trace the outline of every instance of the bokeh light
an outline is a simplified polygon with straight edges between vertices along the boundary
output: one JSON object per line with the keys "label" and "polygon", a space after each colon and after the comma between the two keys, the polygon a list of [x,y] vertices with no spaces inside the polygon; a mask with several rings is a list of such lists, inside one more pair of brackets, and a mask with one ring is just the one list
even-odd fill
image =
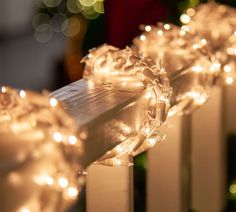
{"label": "bokeh light", "polygon": [[32,20],[32,25],[34,28],[38,28],[36,27],[42,24],[48,24],[50,20],[50,16],[48,14],[44,13],[39,13],[35,15],[34,16]]}
{"label": "bokeh light", "polygon": [[96,0],[79,0],[80,4],[86,7],[88,7],[93,6],[96,2]]}
{"label": "bokeh light", "polygon": [[80,13],[82,11],[82,7],[83,7],[79,2],[78,0],[67,0],[67,8],[69,12],[76,14],[76,13]]}
{"label": "bokeh light", "polygon": [[59,13],[57,14],[56,14],[51,18],[50,23],[51,26],[55,32],[61,32],[62,28],[62,25],[65,21],[67,19],[65,15],[60,13]]}
{"label": "bokeh light", "polygon": [[48,7],[56,7],[60,4],[62,0],[43,0],[43,3]]}
{"label": "bokeh light", "polygon": [[41,24],[37,26],[35,30],[35,39],[40,42],[43,43],[47,42],[48,41],[52,38],[53,34],[53,30],[51,26],[48,24]]}
{"label": "bokeh light", "polygon": [[62,26],[62,30],[63,34],[64,34],[69,37],[72,37],[77,35],[80,31],[80,22],[78,18],[74,18],[72,17],[67,19],[63,22]]}

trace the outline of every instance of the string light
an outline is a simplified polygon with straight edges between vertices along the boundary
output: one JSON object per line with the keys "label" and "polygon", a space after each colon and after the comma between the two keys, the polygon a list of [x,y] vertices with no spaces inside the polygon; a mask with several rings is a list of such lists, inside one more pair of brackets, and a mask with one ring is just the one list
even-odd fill
{"label": "string light", "polygon": [[71,135],[72,136],[69,136],[68,140],[70,144],[75,145],[77,142],[77,138],[75,136]]}
{"label": "string light", "polygon": [[[124,123],[120,124],[120,137],[123,142],[94,163],[111,166],[129,166],[133,164],[128,161],[122,160],[118,157],[127,153],[134,156],[152,147],[165,138],[156,131],[164,122],[168,114],[176,114],[176,111],[189,113],[193,112],[188,108],[180,108],[181,102],[186,102],[193,108],[204,104],[209,96],[209,91],[219,77],[220,68],[223,67],[223,78],[226,84],[232,85],[235,80],[235,35],[236,21],[228,16],[235,17],[236,12],[232,8],[214,3],[209,3],[196,8],[190,8],[180,17],[182,24],[187,24],[180,28],[173,25],[160,23],[156,26],[144,26],[144,33],[134,40],[135,47],[144,53],[145,57],[130,48],[120,49],[106,45],[91,50],[88,56],[82,60],[86,63],[85,70],[88,79],[92,82],[91,88],[98,82],[110,88],[132,91],[138,89],[144,93],[142,101],[145,114],[138,129],[133,130]],[[32,205],[31,198],[39,208],[46,207],[48,203],[37,195],[44,196],[45,190],[60,194],[60,201],[67,203],[68,199],[75,200],[79,193],[79,189],[75,185],[77,180],[73,171],[80,165],[76,163],[78,156],[78,143],[88,138],[88,132],[80,131],[78,140],[76,125],[74,121],[61,107],[55,98],[22,90],[19,92],[13,89],[2,86],[0,96],[0,137],[5,136],[11,138],[11,154],[6,155],[4,150],[10,143],[3,140],[0,150],[1,155],[5,154],[6,158],[1,159],[1,163],[11,164],[17,169],[4,174],[12,187],[16,186],[23,189],[27,182],[21,179],[30,179],[33,186],[27,193],[30,197],[23,197],[16,211],[26,212],[37,211]],[[95,0],[84,1],[80,0],[80,4],[86,7],[92,7],[86,12],[92,16],[94,10],[102,12],[102,5]],[[205,21],[200,24],[199,14],[205,14],[213,20],[205,31]],[[45,4],[51,7],[58,5],[60,1],[43,0]],[[44,32],[44,28],[52,30],[50,25],[45,23],[35,30]],[[214,12],[213,7],[220,13],[212,17],[209,14],[209,9]],[[64,27],[64,31],[69,36],[76,32],[70,32],[69,28]],[[235,192],[235,186],[231,185],[229,190],[233,195]],[[195,31],[200,31],[204,38],[195,35]],[[0,186],[2,193],[10,192]],[[216,27],[215,21],[224,20]],[[203,79],[199,85],[195,79]],[[2,203],[0,199],[0,204],[9,204],[9,201]],[[166,63],[171,59],[174,63]],[[32,170],[33,166],[34,172],[21,170]],[[54,204],[59,204],[54,199]],[[211,52],[207,51],[210,46]],[[47,36],[41,39],[48,39]],[[152,59],[145,56],[149,55]],[[190,79],[187,83],[186,78]],[[227,17],[222,19],[223,15]],[[218,46],[223,43],[222,47]],[[162,68],[160,64],[164,64]]]}
{"label": "string light", "polygon": [[232,77],[226,77],[225,81],[228,85],[232,85],[234,82],[234,78]]}
{"label": "string light", "polygon": [[[42,208],[47,208],[60,203],[63,205],[62,210],[66,209],[66,205],[73,203],[76,199],[78,193],[73,185],[77,185],[76,170],[79,166],[75,164],[75,159],[82,149],[72,153],[70,150],[64,151],[65,147],[78,144],[77,133],[77,128],[74,119],[69,116],[61,107],[54,98],[50,98],[48,94],[39,94],[28,91],[18,91],[8,87],[2,87],[0,94],[0,136],[1,140],[0,144],[1,164],[11,164],[12,169],[1,169],[2,174],[0,177],[0,181],[7,179],[7,186],[0,186],[1,192],[8,197],[11,193],[12,199],[17,197],[10,192],[16,187],[23,191],[27,188],[27,194],[22,195],[14,209],[11,210],[12,206],[12,200],[9,196],[8,200],[0,201],[0,205],[10,211],[38,211]],[[58,195],[67,194],[58,200],[54,199],[55,195],[48,196],[46,201],[42,198],[37,198],[48,194],[48,191]],[[63,142],[63,145],[58,145],[58,143]],[[53,109],[57,105],[57,110]],[[11,141],[9,144],[9,138]]]}
{"label": "string light", "polygon": [[26,96],[26,94],[24,90],[21,90],[20,92],[20,96],[21,98],[25,98]]}
{"label": "string light", "polygon": [[[190,20],[186,24],[190,27],[193,32],[197,33],[202,36],[205,40],[203,44],[209,43],[208,47],[212,53],[220,63],[222,68],[221,75],[227,85],[231,85],[234,83],[235,79],[236,71],[231,69],[231,67],[227,65],[230,63],[234,63],[233,67],[236,66],[235,58],[236,52],[235,44],[236,40],[235,36],[236,20],[236,9],[229,6],[220,4],[213,1],[209,2],[210,3],[201,4],[195,8],[188,9]],[[230,72],[235,72],[235,73],[229,74]],[[179,18],[181,19],[183,15]]]}
{"label": "string light", "polygon": [[[209,98],[209,91],[215,84],[216,80],[220,73],[221,65],[218,61],[208,49],[208,43],[206,39],[199,36],[192,32],[190,26],[185,25],[180,27],[170,24],[166,29],[166,24],[160,23],[155,26],[151,26],[152,30],[148,32],[144,31],[141,36],[144,35],[146,39],[142,40],[135,38],[133,42],[136,48],[146,56],[151,57],[157,65],[163,57],[162,65],[170,78],[170,83],[177,95],[172,97],[172,106],[168,112],[173,115],[177,113],[189,113],[206,101],[207,95]],[[189,87],[198,88],[196,91],[201,97],[204,96],[204,98],[195,98],[195,95],[189,95]],[[190,17],[185,13],[182,18],[187,18],[186,23],[190,21]],[[150,94],[148,92],[145,97],[148,99]],[[161,32],[159,36],[155,32]],[[189,82],[186,81],[187,78]]]}
{"label": "string light", "polygon": [[56,99],[54,98],[50,98],[50,104],[52,107],[56,107],[58,103]]}
{"label": "string light", "polygon": [[56,132],[54,133],[53,134],[53,138],[56,142],[60,143],[61,142],[63,138],[61,133],[60,132]]}
{"label": "string light", "polygon": [[[121,165],[119,160],[114,159],[126,153],[131,154],[138,145],[143,146],[138,142],[146,142],[145,139],[141,141],[138,138],[140,133],[144,136],[148,137],[152,136],[154,129],[160,126],[166,116],[169,106],[171,90],[166,71],[161,67],[159,67],[149,58],[144,57],[136,51],[129,48],[124,49],[120,49],[107,45],[103,45],[95,49],[92,49],[89,53],[90,57],[86,56],[83,60],[86,64],[85,68],[86,72],[86,77],[90,80],[107,85],[118,89],[137,90],[137,89],[141,90],[148,89],[144,93],[143,101],[146,106],[146,115],[140,125],[140,129],[134,132],[124,131],[128,127],[119,126],[119,129],[123,129],[123,134],[119,134],[119,139],[124,140],[123,144],[119,145],[114,149],[109,152],[96,163],[99,164],[104,164],[113,166],[117,166]],[[147,25],[144,29],[147,33],[153,31],[151,26]],[[138,38],[142,41],[146,39],[145,35]],[[157,111],[164,113],[161,117],[157,115]],[[162,101],[163,107],[159,108],[160,106],[159,101]],[[166,25],[167,30],[170,29],[170,25]],[[163,30],[160,30],[162,35]],[[104,69],[109,71],[104,72]],[[159,135],[156,135],[158,140]]]}

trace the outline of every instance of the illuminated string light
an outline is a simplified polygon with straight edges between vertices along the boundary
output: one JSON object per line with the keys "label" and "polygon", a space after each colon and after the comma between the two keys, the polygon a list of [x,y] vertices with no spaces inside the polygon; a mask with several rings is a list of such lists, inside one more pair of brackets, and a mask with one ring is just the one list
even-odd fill
{"label": "illuminated string light", "polygon": [[6,92],[6,87],[3,86],[1,89],[1,92],[4,93]]}
{"label": "illuminated string light", "polygon": [[76,137],[72,135],[73,136],[69,136],[68,140],[71,145],[75,145],[77,142],[77,138]]}
{"label": "illuminated string light", "polygon": [[65,188],[67,187],[69,183],[68,181],[69,180],[63,177],[62,177],[58,179],[58,183],[60,187]]}
{"label": "illuminated string light", "polygon": [[227,65],[225,65],[224,68],[224,70],[226,73],[230,73],[232,70],[231,66]]}
{"label": "illuminated string light", "polygon": [[226,77],[225,82],[227,83],[225,84],[232,85],[234,82],[234,78],[232,77]]}
{"label": "illuminated string light", "polygon": [[[195,8],[188,9],[191,22],[190,20],[187,24],[193,32],[197,33],[203,37],[207,41],[201,44],[207,43],[212,55],[215,55],[216,59],[221,62],[222,72],[220,73],[222,78],[224,78],[227,85],[232,85],[234,82],[234,77],[226,75],[231,72],[235,72],[235,70],[231,70],[227,63],[232,63],[236,64],[235,61],[236,50],[235,45],[235,37],[236,19],[233,17],[236,17],[236,9],[232,7],[225,5],[220,4],[213,1],[203,4],[201,4]],[[205,26],[208,22],[207,27]]]}
{"label": "illuminated string light", "polygon": [[[27,185],[27,195],[22,195],[18,202],[18,207],[14,211],[39,211],[39,208],[47,208],[49,204],[57,205],[59,202],[49,196],[47,203],[37,196],[42,196],[47,192],[52,192],[61,196],[59,203],[63,205],[62,210],[66,210],[65,206],[77,200],[74,196],[76,191],[69,188],[69,192],[66,196],[62,195],[68,192],[68,186],[76,184],[77,180],[73,171],[74,165],[72,165],[74,160],[70,150],[64,153],[64,148],[72,144],[76,144],[76,136],[77,128],[74,119],[69,116],[60,105],[46,94],[39,94],[32,92],[22,91],[18,91],[8,87],[2,87],[0,95],[0,120],[1,124],[0,133],[0,138],[2,135],[11,137],[11,151],[8,158],[3,157],[0,162],[3,163],[10,163],[17,169],[12,171],[8,174],[9,170],[3,171],[4,176],[7,176],[7,182],[11,188],[18,187],[23,189]],[[0,153],[1,155],[7,146],[2,139]],[[1,192],[8,194],[8,188],[1,186]],[[54,141],[61,142],[62,140],[69,141],[57,146]],[[30,187],[24,179],[29,179]],[[28,202],[29,195],[32,201]],[[52,107],[57,106],[57,111]],[[51,134],[55,129],[59,130]],[[5,119],[6,113],[9,118]],[[60,174],[60,178],[56,177]],[[67,154],[71,156],[69,158]],[[48,188],[45,190],[45,186]]]}
{"label": "illuminated string light", "polygon": [[182,14],[180,17],[180,21],[184,24],[188,24],[189,23],[191,19],[189,15],[185,14]]}
{"label": "illuminated string light", "polygon": [[21,98],[25,98],[26,96],[26,92],[23,90],[20,91],[20,96]]}
{"label": "illuminated string light", "polygon": [[147,25],[146,27],[145,25],[145,31],[147,31],[147,32],[151,31],[151,26]]}
{"label": "illuminated string light", "polygon": [[[103,45],[95,49],[94,49],[89,52],[90,57],[85,57],[83,61],[86,65],[85,70],[89,73],[88,78],[90,80],[92,79],[97,82],[107,84],[115,88],[121,88],[129,90],[136,89],[134,90],[148,88],[145,93],[143,101],[145,101],[146,109],[146,116],[142,122],[139,130],[142,134],[144,136],[148,137],[152,135],[154,129],[160,126],[164,121],[157,113],[154,107],[159,107],[157,102],[162,100],[164,108],[169,108],[169,100],[171,92],[168,78],[165,70],[161,67],[154,66],[154,62],[129,48],[123,49],[121,50],[108,45]],[[125,140],[124,145],[119,145],[113,150],[106,154],[102,159],[97,162],[99,164],[119,166],[120,160],[115,158],[125,153],[132,153],[139,140],[137,136],[132,135],[139,132],[138,131],[131,133],[130,129],[129,131],[123,131],[124,135],[120,133],[119,137],[121,140]],[[159,81],[155,80],[159,77],[165,82],[161,86],[165,89],[159,89]],[[152,32],[152,27],[147,26],[143,29],[147,32]],[[142,35],[138,38],[141,42],[145,41],[146,35]],[[165,113],[169,110],[165,110],[160,109],[161,113]],[[122,124],[119,128],[125,129]],[[109,71],[104,72],[107,68]],[[160,33],[164,33],[162,29]],[[102,79],[100,77],[102,73]],[[166,28],[171,28],[170,26]]]}
{"label": "illuminated string light", "polygon": [[157,35],[161,36],[165,33],[161,30],[158,30],[157,33]]}
{"label": "illuminated string light", "polygon": [[157,142],[157,140],[153,138],[148,138],[148,143],[150,146],[151,147],[155,146],[155,145]]}
{"label": "illuminated string light", "polygon": [[[145,41],[141,42],[136,37],[133,42],[136,48],[146,56],[151,57],[158,64],[164,57],[163,68],[171,75],[175,75],[171,79],[173,84],[178,84],[179,86],[175,87],[175,91],[178,95],[172,97],[172,105],[169,111],[170,114],[183,113],[189,113],[196,108],[203,104],[209,96],[209,90],[213,87],[220,72],[221,65],[208,49],[208,42],[206,39],[194,34],[188,25],[180,27],[170,24],[170,29],[165,31],[165,24],[161,23],[157,23],[157,26],[152,26],[152,31],[148,32],[144,31],[142,35],[146,37]],[[192,86],[194,88],[199,87],[198,92],[201,97],[195,99],[195,96],[189,95],[188,84],[186,84],[186,77],[188,78],[191,76],[192,81],[194,82]],[[153,32],[163,32],[163,36],[159,36]],[[200,83],[198,79],[201,74],[203,81]],[[165,102],[169,100],[163,96],[158,99],[165,99]],[[145,98],[149,99],[150,94],[146,94]],[[189,57],[190,59],[195,62],[190,62]],[[186,105],[181,103],[185,101]],[[169,61],[173,61],[170,65]]]}
{"label": "illuminated string light", "polygon": [[58,103],[58,101],[54,98],[50,98],[50,103],[51,107],[56,107]]}
{"label": "illuminated string light", "polygon": [[140,38],[141,41],[143,41],[147,38],[143,35],[141,35]]}
{"label": "illuminated string light", "polygon": [[31,212],[31,210],[27,208],[23,208],[19,211],[22,212]]}
{"label": "illuminated string light", "polygon": [[67,193],[69,197],[74,199],[78,196],[79,192],[77,188],[73,187],[68,187],[67,189]]}
{"label": "illuminated string light", "polygon": [[164,24],[164,29],[166,30],[170,30],[171,26],[168,24]]}
{"label": "illuminated string light", "polygon": [[56,142],[60,143],[63,139],[62,134],[60,132],[57,132],[53,133],[53,138]]}

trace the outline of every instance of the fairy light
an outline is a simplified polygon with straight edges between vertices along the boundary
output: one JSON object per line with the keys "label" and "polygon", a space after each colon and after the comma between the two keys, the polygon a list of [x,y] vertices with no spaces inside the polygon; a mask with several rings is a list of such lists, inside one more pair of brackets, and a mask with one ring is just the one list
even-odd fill
{"label": "fairy light", "polygon": [[23,90],[20,91],[20,96],[21,98],[25,98],[26,96],[26,92]]}
{"label": "fairy light", "polygon": [[225,65],[224,68],[224,72],[229,73],[233,70],[232,69],[230,65]]}
{"label": "fairy light", "polygon": [[169,24],[164,24],[164,29],[166,30],[170,30],[170,28],[171,28]]}
{"label": "fairy light", "polygon": [[115,157],[113,165],[116,166],[121,166],[121,160],[116,158]]}
{"label": "fairy light", "polygon": [[208,97],[209,96],[200,93],[200,92],[195,91],[191,91],[187,93],[187,96],[191,97],[195,102],[195,103],[199,105],[203,105],[206,101],[206,100]]}
{"label": "fairy light", "polygon": [[[47,192],[52,192],[61,196],[60,201],[63,206],[62,210],[66,209],[65,206],[74,202],[76,198],[73,198],[75,191],[71,190],[69,195],[65,196],[60,194],[66,194],[68,185],[75,185],[76,181],[76,177],[73,173],[73,163],[77,153],[69,149],[65,153],[64,148],[72,144],[76,144],[76,136],[77,128],[74,119],[68,115],[59,104],[56,111],[53,106],[57,105],[57,101],[53,101],[51,97],[46,93],[40,94],[23,90],[19,91],[8,87],[2,87],[0,91],[5,92],[0,97],[0,120],[1,122],[0,137],[3,135],[11,138],[11,149],[9,156],[2,158],[2,163],[11,163],[14,169],[3,171],[4,176],[6,176],[7,183],[11,188],[18,187],[27,187],[27,196],[24,195],[19,199],[16,211],[37,211],[41,208],[48,208],[49,204],[57,205],[59,201],[53,201],[51,197],[47,197],[48,201],[43,201],[37,196],[43,196],[45,192],[45,186]],[[0,150],[5,151],[6,146],[3,139]],[[57,146],[54,142],[61,142],[62,140],[69,141]],[[10,191],[5,186],[1,192],[6,193]],[[32,201],[26,204],[30,195]],[[10,118],[5,119],[6,113]],[[18,168],[22,166],[24,171]],[[26,183],[23,179],[29,179]],[[59,179],[57,176],[60,174]]]}
{"label": "fairy light", "polygon": [[190,16],[186,14],[182,14],[180,17],[180,21],[184,24],[188,24],[191,20]]}
{"label": "fairy light", "polygon": [[56,107],[58,103],[58,101],[54,98],[50,98],[50,102],[49,102],[51,106],[52,107]]}
{"label": "fairy light", "polygon": [[186,12],[188,16],[194,16],[195,14],[195,10],[193,8],[189,8],[189,10],[188,8]]}
{"label": "fairy light", "polygon": [[31,212],[31,210],[27,208],[23,208],[19,211],[22,212]]}
{"label": "fairy light", "polygon": [[74,199],[78,196],[79,192],[77,188],[75,187],[68,187],[67,189],[67,193],[70,198]]}
{"label": "fairy light", "polygon": [[151,27],[152,26],[148,25],[146,26],[145,27],[145,31],[150,32],[151,31]]}
{"label": "fairy light", "polygon": [[189,32],[190,31],[190,27],[186,25],[182,25],[184,26],[181,26],[181,31],[184,31]]}
{"label": "fairy light", "polygon": [[6,87],[2,86],[1,91],[3,93],[7,92],[6,91]]}
{"label": "fairy light", "polygon": [[50,186],[54,184],[54,179],[53,178],[49,176],[45,176],[45,180],[46,184]]}
{"label": "fairy light", "polygon": [[165,33],[161,30],[158,30],[157,33],[157,35],[161,36]]}
{"label": "fairy light", "polygon": [[[163,118],[167,115],[158,116],[154,108],[164,107],[168,107],[170,100],[169,100],[171,91],[166,71],[163,67],[153,66],[154,62],[149,59],[142,56],[128,47],[125,49],[120,49],[107,45],[103,45],[90,51],[89,54],[93,55],[93,57],[85,57],[82,61],[86,63],[85,69],[91,74],[87,78],[102,83],[107,84],[115,88],[120,88],[129,90],[146,89],[142,101],[145,101],[146,115],[140,123],[140,128],[138,129],[127,132],[124,127],[120,125],[121,132],[119,135],[119,140],[126,141],[124,145],[119,145],[105,155],[101,160],[97,161],[97,164],[116,166],[128,164],[125,162],[113,157],[115,156],[119,156],[125,153],[132,153],[135,147],[139,141],[138,136],[139,132],[141,132],[142,136],[150,137],[153,133],[153,129],[159,127],[164,122]],[[168,24],[164,27],[167,29],[154,30],[152,26],[145,26],[143,30],[147,33],[151,33],[159,34],[159,36],[163,35],[164,30],[170,30],[171,26]],[[139,42],[146,42],[146,35],[142,34],[139,38]],[[109,72],[104,73],[103,71],[104,67],[109,68]],[[166,110],[160,109],[161,113],[167,113],[168,109]],[[161,104],[157,104],[158,101],[162,102]],[[144,144],[146,139],[142,140]],[[159,76],[160,81],[157,80]],[[102,72],[102,78],[100,77]],[[163,84],[160,82],[163,80]]]}
{"label": "fairy light", "polygon": [[157,140],[153,138],[148,138],[148,143],[150,146],[151,147],[155,146],[155,145],[157,142]]}
{"label": "fairy light", "polygon": [[67,187],[69,183],[68,181],[69,180],[63,177],[61,177],[58,179],[58,183],[60,187],[65,188]]}
{"label": "fairy light", "polygon": [[221,67],[221,64],[217,62],[215,62],[211,65],[210,70],[212,72],[219,72]]}
{"label": "fairy light", "polygon": [[54,132],[53,134],[53,138],[56,142],[60,143],[61,142],[63,138],[61,133],[59,132]]}
{"label": "fairy light", "polygon": [[229,76],[228,78],[227,76],[225,80],[226,84],[231,85],[234,83],[234,78]]}
{"label": "fairy light", "polygon": [[141,35],[140,38],[141,41],[144,41],[146,39],[145,35]]}
{"label": "fairy light", "polygon": [[199,73],[203,71],[203,67],[201,66],[193,66],[192,68],[193,72]]}
{"label": "fairy light", "polygon": [[234,48],[230,47],[226,49],[226,52],[230,55],[236,55],[236,48]]}
{"label": "fairy light", "polygon": [[69,136],[68,140],[71,145],[75,145],[77,142],[77,138],[75,136],[71,135],[72,136]]}

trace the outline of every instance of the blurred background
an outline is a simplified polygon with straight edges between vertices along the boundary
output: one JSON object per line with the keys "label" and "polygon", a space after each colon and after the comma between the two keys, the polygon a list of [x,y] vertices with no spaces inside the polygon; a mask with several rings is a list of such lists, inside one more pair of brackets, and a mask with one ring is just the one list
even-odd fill
{"label": "blurred background", "polygon": [[[154,24],[159,21],[171,22],[179,25],[179,15],[188,8],[207,1],[196,0],[96,0],[0,0],[0,86],[7,85],[17,88],[40,90],[46,89],[52,91],[65,85],[82,77],[83,65],[80,61],[90,48],[95,47],[105,42],[122,48],[131,44],[133,38],[140,33],[139,28],[139,24]],[[228,203],[226,211],[236,212],[236,127],[234,122],[228,131],[227,142],[227,177],[226,198]],[[135,211],[145,211],[146,205],[145,197],[146,155],[145,153],[135,158],[135,189],[134,193],[135,199]],[[84,197],[82,194],[81,199],[72,211],[85,211]],[[217,1],[236,7],[236,0]],[[230,105],[227,109],[234,113],[235,108]]]}

